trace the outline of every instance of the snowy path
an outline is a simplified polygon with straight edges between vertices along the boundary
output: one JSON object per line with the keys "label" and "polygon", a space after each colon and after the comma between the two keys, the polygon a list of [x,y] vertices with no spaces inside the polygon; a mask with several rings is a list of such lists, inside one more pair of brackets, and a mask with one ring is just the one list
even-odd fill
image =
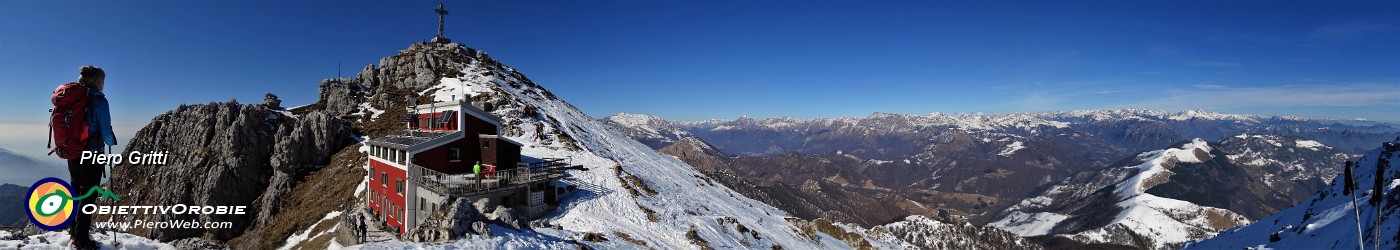
{"label": "snowy path", "polygon": [[392,232],[385,230],[388,227],[383,227],[382,221],[376,219],[372,214],[368,213],[363,203],[357,203],[357,204],[353,210],[354,211],[349,218],[357,218],[354,216],[364,216],[366,224],[370,224],[366,228],[365,242],[361,242],[360,244],[379,242],[383,242],[399,240]]}

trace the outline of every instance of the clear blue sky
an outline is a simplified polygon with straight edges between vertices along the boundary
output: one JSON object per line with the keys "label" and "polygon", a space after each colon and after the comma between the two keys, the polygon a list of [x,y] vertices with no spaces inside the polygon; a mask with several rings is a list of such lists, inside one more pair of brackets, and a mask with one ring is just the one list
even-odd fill
{"label": "clear blue sky", "polygon": [[[989,112],[994,113],[1108,108],[1203,109],[1220,112],[1400,121],[1400,2],[1250,1],[1246,2],[1040,1],[1031,2],[797,1],[449,1],[448,37],[492,54],[597,118],[620,112],[655,114],[668,119],[695,119],[786,116],[803,117],[859,116],[873,113]],[[0,0],[0,124],[43,123],[49,93],[57,83],[75,80],[78,66],[92,63],[108,70],[109,94],[118,125],[134,129],[179,104],[230,100],[256,104],[267,91],[280,95],[287,106],[314,102],[318,80],[335,76],[338,62],[348,75],[436,32],[435,2],[233,1],[76,2]]]}

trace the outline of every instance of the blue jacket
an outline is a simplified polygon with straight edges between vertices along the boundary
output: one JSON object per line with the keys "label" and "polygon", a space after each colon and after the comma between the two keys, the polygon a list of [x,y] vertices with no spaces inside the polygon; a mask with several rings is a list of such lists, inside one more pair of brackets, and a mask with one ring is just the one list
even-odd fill
{"label": "blue jacket", "polygon": [[98,136],[102,139],[101,144],[92,141],[93,137],[88,144],[89,146],[87,150],[92,151],[105,151],[103,145],[118,145],[112,129],[109,105],[104,93],[99,90],[90,88],[89,91],[90,98],[88,108],[86,115],[86,119],[89,124],[89,136]]}

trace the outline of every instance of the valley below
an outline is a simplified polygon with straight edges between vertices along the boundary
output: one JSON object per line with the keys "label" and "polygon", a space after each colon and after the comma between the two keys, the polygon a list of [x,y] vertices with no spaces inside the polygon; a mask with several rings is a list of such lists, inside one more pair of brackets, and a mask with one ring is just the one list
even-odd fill
{"label": "valley below", "polygon": [[951,114],[909,115],[878,113],[863,117],[795,119],[790,118],[672,121],[649,115],[620,113],[600,120],[619,132],[690,165],[739,192],[805,219],[825,219],[872,227],[900,221],[911,214],[953,224],[970,224],[1008,231],[1049,248],[1077,248],[1088,247],[1173,248],[1257,221],[1304,201],[1333,182],[1345,162],[1355,160],[1374,147],[1400,136],[1400,130],[1386,125],[1333,120],[1212,113],[1198,110],[1172,111],[1121,109],[1009,114]]}

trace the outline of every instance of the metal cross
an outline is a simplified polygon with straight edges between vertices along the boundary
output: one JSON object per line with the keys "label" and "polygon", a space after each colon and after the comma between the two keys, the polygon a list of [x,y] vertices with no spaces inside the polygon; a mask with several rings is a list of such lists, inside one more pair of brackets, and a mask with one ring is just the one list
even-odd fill
{"label": "metal cross", "polygon": [[444,37],[444,17],[449,13],[445,8],[443,3],[439,3],[439,6],[435,9],[435,13],[439,14],[439,27],[437,37]]}

